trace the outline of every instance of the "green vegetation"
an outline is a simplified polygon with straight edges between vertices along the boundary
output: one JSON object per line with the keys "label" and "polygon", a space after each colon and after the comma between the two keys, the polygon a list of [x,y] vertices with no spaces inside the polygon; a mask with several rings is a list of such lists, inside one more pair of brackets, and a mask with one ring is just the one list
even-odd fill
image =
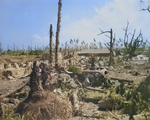
{"label": "green vegetation", "polygon": [[12,50],[8,49],[7,51],[2,51],[4,52],[0,53],[0,55],[10,55],[14,56],[25,55],[39,55],[43,53],[45,51],[38,49],[40,50],[31,50],[27,51],[23,50]]}
{"label": "green vegetation", "polygon": [[[1,104],[2,110],[0,110],[0,120],[24,120],[22,116],[22,119],[21,116],[17,114],[15,114],[14,109],[12,106],[3,105],[3,108],[2,106]],[[1,112],[2,112],[2,113],[1,114]]]}
{"label": "green vegetation", "polygon": [[130,119],[133,119],[133,115],[141,114],[145,116],[146,119],[150,119],[150,87],[150,76],[149,76],[141,83],[140,83],[138,87],[135,87],[133,84],[129,89],[128,85],[123,84],[123,83],[116,87],[111,88],[110,93],[105,99],[107,100],[114,105],[114,109],[119,109],[123,108],[123,112],[124,114],[128,114],[130,117]]}
{"label": "green vegetation", "polygon": [[71,65],[68,67],[68,71],[75,73],[81,73],[81,70],[77,67],[73,65]]}

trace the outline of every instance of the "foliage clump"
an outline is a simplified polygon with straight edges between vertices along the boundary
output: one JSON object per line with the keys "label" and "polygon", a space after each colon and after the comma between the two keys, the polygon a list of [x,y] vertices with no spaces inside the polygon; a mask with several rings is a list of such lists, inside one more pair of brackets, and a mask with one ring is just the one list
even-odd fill
{"label": "foliage clump", "polygon": [[81,73],[81,70],[77,67],[73,65],[71,65],[68,67],[68,71],[75,73]]}
{"label": "foliage clump", "polygon": [[0,106],[0,120],[24,120],[24,119],[23,115],[22,117],[19,115],[15,113],[14,106],[1,103]]}
{"label": "foliage clump", "polygon": [[[126,97],[127,99],[125,100],[128,100],[124,102],[124,111],[122,111],[126,114],[129,114],[131,119],[133,116],[134,115],[139,114],[141,113],[145,115],[145,113],[150,112],[150,76],[148,76],[135,90],[131,90],[126,93]],[[148,116],[149,115],[144,116],[147,118]]]}
{"label": "foliage clump", "polygon": [[102,88],[108,88],[112,86],[113,84],[113,82],[109,79],[108,79],[103,76],[99,76],[98,80],[96,80],[92,83],[92,87],[95,87],[102,86]]}

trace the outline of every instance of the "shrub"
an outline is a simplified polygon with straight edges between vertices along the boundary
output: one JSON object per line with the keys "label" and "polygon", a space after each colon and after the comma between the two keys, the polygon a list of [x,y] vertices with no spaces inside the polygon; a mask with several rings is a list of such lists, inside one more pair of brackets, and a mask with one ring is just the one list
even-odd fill
{"label": "shrub", "polygon": [[81,70],[77,67],[73,65],[71,65],[68,67],[68,71],[75,73],[81,73]]}
{"label": "shrub", "polygon": [[121,48],[115,48],[117,49],[113,49],[116,54],[116,56],[117,56],[121,55],[121,51],[122,53]]}
{"label": "shrub", "polygon": [[145,115],[145,117],[148,117],[145,113],[150,111],[150,86],[149,88],[150,84],[150,76],[149,76],[144,80],[146,81],[144,81],[133,91],[128,91],[125,96],[126,96],[126,100],[127,100],[129,101],[125,101],[124,104],[124,108],[123,112],[126,114],[129,114],[131,119],[133,116],[133,115],[139,114],[144,111],[144,113],[141,113]]}

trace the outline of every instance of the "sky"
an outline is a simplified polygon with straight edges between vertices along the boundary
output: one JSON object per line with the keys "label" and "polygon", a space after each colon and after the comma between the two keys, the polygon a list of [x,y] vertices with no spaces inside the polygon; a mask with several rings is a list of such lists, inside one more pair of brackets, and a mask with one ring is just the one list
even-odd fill
{"label": "sky", "polygon": [[[112,27],[112,29],[116,39],[124,38],[124,29],[127,25],[127,20],[129,23],[129,32],[133,33],[134,29],[136,29],[136,36],[138,35],[141,29],[144,39],[150,41],[150,13],[147,11],[141,11],[141,8],[146,8],[148,5],[147,0],[145,0],[144,4],[140,4],[140,0],[62,0],[61,23],[60,34],[59,38],[60,46],[71,39],[79,39],[79,43],[84,40],[87,43],[93,42],[94,37],[97,42],[105,43],[109,42],[109,38],[104,35],[97,36],[101,32],[100,29],[104,31],[109,31]],[[33,47],[36,46],[40,47],[49,45],[49,34],[50,24],[54,25],[53,26],[53,43],[55,43],[56,37],[57,20],[58,8],[58,0],[0,0],[0,41],[4,50],[8,48],[8,46],[18,48],[18,49],[27,48],[28,45]],[[109,33],[105,34],[109,36]]]}

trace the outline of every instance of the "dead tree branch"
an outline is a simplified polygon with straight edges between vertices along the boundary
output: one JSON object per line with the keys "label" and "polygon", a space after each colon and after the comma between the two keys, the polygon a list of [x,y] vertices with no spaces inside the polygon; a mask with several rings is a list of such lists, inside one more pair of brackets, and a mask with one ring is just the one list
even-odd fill
{"label": "dead tree branch", "polygon": [[[140,0],[140,4],[142,9],[139,11],[148,11],[150,14],[150,6],[148,4],[147,8],[144,8],[141,6],[145,4],[143,0]],[[149,4],[149,1],[148,2]],[[145,6],[144,5],[144,7],[145,7]]]}

